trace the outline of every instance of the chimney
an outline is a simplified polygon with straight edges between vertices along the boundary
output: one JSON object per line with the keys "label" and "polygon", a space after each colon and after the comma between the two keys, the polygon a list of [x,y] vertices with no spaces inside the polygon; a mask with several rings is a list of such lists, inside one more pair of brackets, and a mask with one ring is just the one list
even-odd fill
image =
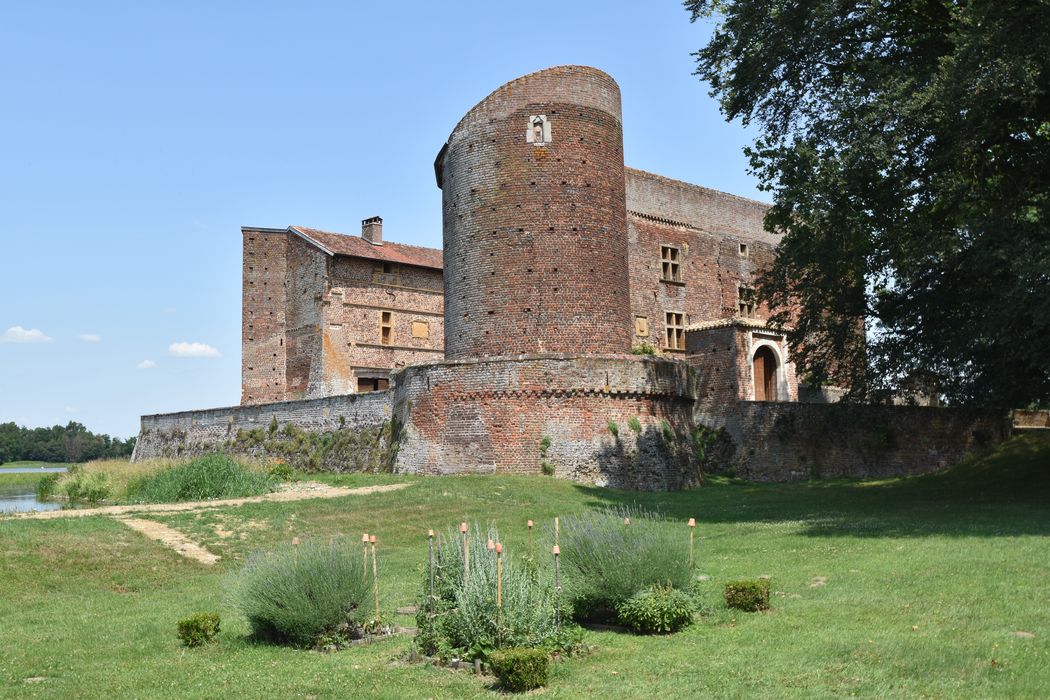
{"label": "chimney", "polygon": [[382,218],[377,216],[362,220],[362,229],[361,236],[367,241],[374,245],[382,245]]}

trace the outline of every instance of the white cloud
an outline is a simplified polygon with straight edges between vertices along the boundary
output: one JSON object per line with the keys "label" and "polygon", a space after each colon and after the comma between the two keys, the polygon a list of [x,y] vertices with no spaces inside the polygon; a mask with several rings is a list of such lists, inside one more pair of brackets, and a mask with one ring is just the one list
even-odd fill
{"label": "white cloud", "polygon": [[81,341],[92,343],[97,343],[101,341],[101,336],[97,334],[91,333],[85,333],[78,336]]}
{"label": "white cloud", "polygon": [[67,405],[63,409],[64,413],[74,414],[79,412],[79,408],[72,406]]}
{"label": "white cloud", "polygon": [[7,329],[0,337],[0,342],[7,343],[40,343],[53,342],[53,338],[48,336],[38,329],[26,329],[21,326],[14,326]]}
{"label": "white cloud", "polygon": [[217,349],[209,345],[198,342],[176,342],[169,345],[169,354],[178,357],[219,357],[220,353]]}
{"label": "white cloud", "polygon": [[146,359],[139,363],[138,362],[137,369],[151,369],[156,367],[156,363],[150,359]]}

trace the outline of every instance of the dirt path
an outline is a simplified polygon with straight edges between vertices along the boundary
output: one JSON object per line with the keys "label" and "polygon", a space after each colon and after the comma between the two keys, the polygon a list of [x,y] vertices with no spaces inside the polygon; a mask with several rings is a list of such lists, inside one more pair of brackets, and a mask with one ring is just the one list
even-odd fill
{"label": "dirt path", "polygon": [[118,521],[156,541],[172,549],[182,556],[210,565],[216,563],[221,557],[208,551],[200,545],[192,541],[179,531],[157,522],[143,519],[125,518],[117,518]]}
{"label": "dirt path", "polygon": [[168,504],[144,504],[107,506],[95,508],[18,513],[7,516],[0,516],[0,519],[7,517],[15,519],[41,519],[70,518],[94,516],[119,516],[137,513],[157,513],[180,512],[234,506],[251,503],[272,502],[286,502],[387,492],[401,489],[411,485],[404,483],[352,488],[331,486],[315,482],[298,482],[274,493],[259,496],[233,499],[187,502]]}

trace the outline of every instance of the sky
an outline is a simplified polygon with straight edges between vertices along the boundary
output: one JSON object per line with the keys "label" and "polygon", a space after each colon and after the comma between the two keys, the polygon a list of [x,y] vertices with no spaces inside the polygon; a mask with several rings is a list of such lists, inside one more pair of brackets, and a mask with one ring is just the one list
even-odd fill
{"label": "sky", "polygon": [[711,23],[691,23],[679,0],[636,2],[573,0],[533,5],[495,1],[367,3],[361,2],[61,2],[5,3],[0,24],[0,358],[0,421],[34,427],[78,421],[94,431],[124,437],[135,435],[142,414],[236,405],[240,399],[241,225],[284,227],[295,224],[356,235],[364,218],[382,215],[386,240],[441,247],[440,193],[434,181],[433,159],[460,117],[492,90],[523,74],[559,64],[589,64],[612,74],[622,89],[626,165],[764,201],[741,150],[754,135],[722,118],[690,55],[705,43]]}

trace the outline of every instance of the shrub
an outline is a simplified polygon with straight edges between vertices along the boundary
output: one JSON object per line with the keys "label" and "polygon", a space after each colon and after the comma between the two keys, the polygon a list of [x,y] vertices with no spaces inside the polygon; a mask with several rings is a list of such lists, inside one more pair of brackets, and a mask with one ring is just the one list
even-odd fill
{"label": "shrub", "polygon": [[282,460],[279,460],[270,466],[267,473],[268,473],[270,477],[277,481],[291,481],[294,475],[291,466]]}
{"label": "shrub", "polygon": [[429,593],[429,573],[424,566],[423,589],[418,608],[416,644],[423,653],[448,658],[486,658],[496,649],[514,647],[543,648],[553,651],[572,651],[581,641],[564,623],[570,612],[560,608],[549,572],[542,572],[525,563],[517,563],[504,551],[502,570],[502,608],[496,606],[497,569],[495,553],[486,548],[487,540],[499,541],[499,532],[493,526],[486,532],[476,525],[468,533],[469,575],[464,572],[462,537],[458,531],[449,530],[438,545],[433,598]]}
{"label": "shrub", "polygon": [[636,355],[653,356],[657,354],[657,349],[653,345],[646,343],[640,343],[639,345],[635,345],[632,349],[632,354]]}
{"label": "shrub", "polygon": [[503,688],[512,692],[522,692],[544,686],[547,682],[549,674],[549,658],[547,652],[540,649],[524,648],[512,648],[495,652],[489,658],[490,667],[499,680]]}
{"label": "shrub", "polygon": [[95,503],[108,499],[111,494],[111,490],[106,473],[102,472],[86,472],[78,470],[61,482],[60,491],[72,503],[84,501]]}
{"label": "shrub", "polygon": [[618,424],[610,419],[607,424],[607,428],[614,437],[618,437]]}
{"label": "shrub", "polygon": [[770,581],[766,579],[748,579],[726,582],[724,595],[727,607],[749,612],[765,610],[770,609]]}
{"label": "shrub", "polygon": [[241,572],[233,579],[231,587],[234,603],[247,619],[255,637],[262,640],[303,647],[312,645],[322,637],[347,639],[359,634],[362,622],[368,620],[367,602],[371,600],[373,582],[370,571],[366,570],[358,543],[349,538],[338,538],[328,542],[308,540],[299,545],[285,545],[269,552],[256,553],[249,558]]}
{"label": "shrub", "polygon": [[254,496],[272,492],[277,480],[273,477],[251,469],[223,454],[211,454],[139,478],[128,483],[128,499],[133,502],[143,502],[160,503]]}
{"label": "shrub", "polygon": [[[579,619],[612,622],[617,620],[617,607],[638,592],[655,585],[687,591],[691,589],[692,580],[688,557],[688,537],[681,528],[659,520],[654,514],[631,508],[611,508],[569,515],[561,520],[561,541],[562,563],[566,590]],[[624,517],[631,518],[631,526],[624,526]]]}
{"label": "shrub", "polygon": [[549,476],[553,476],[555,473],[555,467],[551,462],[547,460],[543,460],[541,463],[541,470],[542,474]]}
{"label": "shrub", "polygon": [[691,597],[679,590],[661,586],[653,586],[637,593],[617,607],[618,621],[638,633],[647,634],[663,634],[675,632],[692,623],[695,610],[695,605]]}
{"label": "shrub", "polygon": [[217,636],[220,630],[220,616],[216,613],[198,613],[177,623],[177,633],[179,638],[185,646],[192,648],[217,641]]}
{"label": "shrub", "polygon": [[56,492],[60,475],[59,473],[50,473],[40,479],[37,484],[36,491],[38,501],[46,501],[52,497]]}
{"label": "shrub", "polygon": [[640,433],[642,430],[642,426],[640,420],[636,417],[633,416],[628,419],[628,425],[630,429],[636,433]]}

